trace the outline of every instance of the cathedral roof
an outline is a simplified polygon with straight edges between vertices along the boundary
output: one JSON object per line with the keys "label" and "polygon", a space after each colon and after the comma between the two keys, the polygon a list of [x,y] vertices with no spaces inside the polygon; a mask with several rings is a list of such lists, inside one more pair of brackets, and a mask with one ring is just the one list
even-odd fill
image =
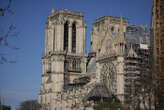
{"label": "cathedral roof", "polygon": [[87,73],[90,74],[92,73],[96,73],[96,58],[93,57],[93,59],[92,57],[88,65],[87,69]]}
{"label": "cathedral roof", "polygon": [[66,9],[56,10],[56,12],[53,8],[51,11],[51,15],[49,16],[55,16],[61,14],[72,16],[76,16],[83,17],[82,13],[80,12],[70,10]]}
{"label": "cathedral roof", "polygon": [[111,96],[111,95],[107,88],[104,84],[98,84],[89,92],[88,96],[84,99],[84,101],[89,100],[93,100],[101,98],[107,98]]}
{"label": "cathedral roof", "polygon": [[[97,19],[94,21],[94,25],[103,23],[105,20],[109,20],[111,22],[109,23],[119,24],[120,22],[120,17],[112,16],[105,16],[101,17]],[[123,18],[123,24],[128,25],[129,24],[129,20],[127,18]]]}

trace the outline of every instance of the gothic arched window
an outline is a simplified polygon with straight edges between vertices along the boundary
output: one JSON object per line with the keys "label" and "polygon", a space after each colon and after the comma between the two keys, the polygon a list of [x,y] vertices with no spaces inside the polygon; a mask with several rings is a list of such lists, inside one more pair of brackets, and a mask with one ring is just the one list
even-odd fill
{"label": "gothic arched window", "polygon": [[114,27],[112,25],[111,30],[113,33],[114,31]]}
{"label": "gothic arched window", "polygon": [[56,32],[54,27],[53,39],[53,49],[54,51],[56,47],[55,44],[56,46],[55,42],[56,38],[55,39],[56,35],[55,37]]}
{"label": "gothic arched window", "polygon": [[64,51],[67,51],[68,49],[68,20],[64,25]]}
{"label": "gothic arched window", "polygon": [[51,73],[51,63],[48,63],[47,73]]}
{"label": "gothic arched window", "polygon": [[77,63],[75,58],[72,63],[72,68],[75,72],[77,68]]}
{"label": "gothic arched window", "polygon": [[72,25],[72,52],[75,53],[76,51],[76,26],[75,21]]}

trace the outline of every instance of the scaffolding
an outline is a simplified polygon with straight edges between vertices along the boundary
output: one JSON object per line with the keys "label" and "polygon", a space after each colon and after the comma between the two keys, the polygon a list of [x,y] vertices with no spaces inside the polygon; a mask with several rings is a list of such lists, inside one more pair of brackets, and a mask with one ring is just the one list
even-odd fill
{"label": "scaffolding", "polygon": [[[152,75],[150,71],[150,31],[148,27],[146,26],[140,26],[130,25],[132,26],[127,26],[125,35],[126,43],[127,43],[126,46],[125,65],[125,86],[124,90],[125,94],[125,104],[126,104],[134,109],[140,109],[138,108],[144,109],[148,109],[152,108],[152,105],[149,105],[149,103],[153,103],[152,99],[149,100],[150,97],[151,99],[152,89],[151,91],[152,85],[151,86],[152,80]],[[129,54],[132,53],[134,54]]]}
{"label": "scaffolding", "polygon": [[136,55],[127,56],[126,59],[125,66],[126,64],[125,71],[125,99],[126,103],[133,103],[131,102],[136,100],[133,98],[138,97],[138,99],[140,94],[141,96],[142,88],[144,88],[146,90],[148,84],[150,84],[152,78],[150,72],[150,63],[149,56],[150,58],[150,53],[149,49],[142,48],[139,44],[133,44],[134,50],[136,53]]}
{"label": "scaffolding", "polygon": [[139,82],[140,77],[139,66],[139,62],[140,58],[139,57],[135,57],[129,56],[130,57],[126,57],[126,65],[125,72],[126,70],[125,77],[125,102],[128,103],[132,102],[134,97],[135,96],[137,95],[135,94],[139,92],[136,90],[140,90],[138,89],[140,86],[140,80]]}

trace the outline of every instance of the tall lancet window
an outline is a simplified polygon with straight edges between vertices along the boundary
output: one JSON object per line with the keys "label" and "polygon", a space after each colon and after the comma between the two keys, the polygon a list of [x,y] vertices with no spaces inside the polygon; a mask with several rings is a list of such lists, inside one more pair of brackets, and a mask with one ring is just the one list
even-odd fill
{"label": "tall lancet window", "polygon": [[56,32],[54,27],[53,39],[53,51],[55,51],[56,45],[55,47],[56,43],[55,44],[56,40],[55,42],[56,38],[55,39],[56,35],[55,37]]}
{"label": "tall lancet window", "polygon": [[72,52],[75,53],[76,51],[76,26],[75,21],[72,25]]}
{"label": "tall lancet window", "polygon": [[64,51],[67,51],[68,49],[68,20],[64,25]]}

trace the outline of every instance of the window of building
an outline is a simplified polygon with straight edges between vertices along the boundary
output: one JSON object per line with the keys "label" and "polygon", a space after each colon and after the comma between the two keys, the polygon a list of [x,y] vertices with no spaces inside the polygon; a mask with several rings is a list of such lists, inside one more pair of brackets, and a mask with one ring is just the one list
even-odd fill
{"label": "window of building", "polygon": [[111,30],[113,33],[114,31],[114,27],[112,25]]}
{"label": "window of building", "polygon": [[64,25],[64,51],[67,51],[68,49],[68,23],[67,21]]}
{"label": "window of building", "polygon": [[55,40],[55,32],[56,34],[55,29],[54,27],[53,39],[53,49],[54,51],[56,47],[54,46],[56,45],[55,42],[56,38]]}
{"label": "window of building", "polygon": [[51,63],[48,63],[48,66],[47,73],[51,73]]}
{"label": "window of building", "polygon": [[75,53],[76,51],[76,26],[75,21],[72,25],[72,52]]}
{"label": "window of building", "polygon": [[75,59],[74,59],[72,63],[72,70],[76,71],[77,67],[76,69],[77,65],[76,67],[77,63]]}
{"label": "window of building", "polygon": [[71,59],[66,59],[64,63],[64,66],[65,72],[81,72],[80,63],[81,65],[81,60],[78,58],[69,58]]}

